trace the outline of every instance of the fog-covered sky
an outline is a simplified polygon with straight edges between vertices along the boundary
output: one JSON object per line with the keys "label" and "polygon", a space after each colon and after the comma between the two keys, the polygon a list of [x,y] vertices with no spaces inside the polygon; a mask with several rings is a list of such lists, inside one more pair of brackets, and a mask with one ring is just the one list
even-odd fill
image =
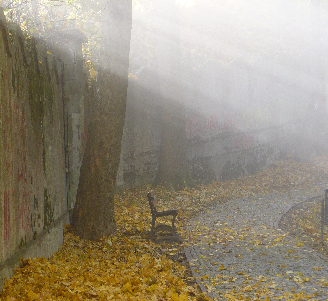
{"label": "fog-covered sky", "polygon": [[[180,7],[180,36],[182,56],[179,75],[174,79],[185,92],[184,98],[187,107],[209,118],[229,115],[240,120],[243,114],[245,120],[240,125],[240,129],[246,129],[246,119],[252,120],[251,127],[279,124],[305,117],[310,106],[325,99],[326,91],[326,52],[328,44],[327,33],[327,6],[316,6],[313,1],[251,0],[209,0],[207,1],[185,1]],[[132,58],[131,68],[136,70],[147,65],[148,59],[150,68],[156,68],[156,56],[162,50],[156,48],[159,37],[155,37],[158,20],[152,14],[150,9],[148,14],[135,13],[136,26],[134,29],[131,48]],[[139,38],[138,28],[144,31],[144,38]]]}

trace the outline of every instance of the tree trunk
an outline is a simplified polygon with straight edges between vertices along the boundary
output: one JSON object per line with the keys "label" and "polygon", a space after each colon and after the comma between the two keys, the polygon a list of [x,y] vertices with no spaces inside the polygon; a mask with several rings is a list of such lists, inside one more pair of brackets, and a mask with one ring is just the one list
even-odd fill
{"label": "tree trunk", "polygon": [[87,145],[82,165],[76,203],[73,214],[73,224],[77,235],[90,240],[97,240],[104,235],[109,235],[115,232],[116,226],[114,212],[114,190],[119,162],[125,114],[128,80],[129,55],[132,20],[132,0],[102,0],[102,32],[100,66],[98,79],[99,97],[91,106],[91,110]]}
{"label": "tree trunk", "polygon": [[155,180],[155,184],[161,183],[172,188],[177,189],[192,185],[191,177],[188,170],[187,153],[187,141],[185,127],[185,119],[184,104],[182,100],[181,67],[180,30],[180,10],[173,0],[167,0],[165,1],[157,0],[158,32],[159,38],[158,45],[158,69],[160,85],[159,92],[162,110],[161,131],[161,143],[158,173]]}

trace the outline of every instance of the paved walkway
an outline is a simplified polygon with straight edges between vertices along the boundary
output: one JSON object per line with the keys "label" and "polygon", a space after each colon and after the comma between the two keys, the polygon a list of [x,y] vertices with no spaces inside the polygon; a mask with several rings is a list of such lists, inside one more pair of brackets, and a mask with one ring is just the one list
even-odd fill
{"label": "paved walkway", "polygon": [[189,261],[195,277],[197,277],[202,289],[211,297],[217,300],[328,300],[328,260],[327,260],[277,228],[277,224],[281,216],[293,205],[322,193],[327,185],[319,184],[320,190],[306,191],[296,190],[285,194],[277,195],[273,194],[262,197],[256,197],[234,200],[217,206],[191,220],[188,227],[190,246],[185,249]]}

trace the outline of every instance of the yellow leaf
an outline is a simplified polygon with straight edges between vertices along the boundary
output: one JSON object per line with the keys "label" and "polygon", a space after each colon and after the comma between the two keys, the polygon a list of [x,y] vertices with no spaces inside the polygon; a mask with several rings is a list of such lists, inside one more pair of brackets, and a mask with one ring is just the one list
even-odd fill
{"label": "yellow leaf", "polygon": [[30,290],[27,295],[28,295],[28,297],[32,300],[38,300],[39,299],[39,295],[34,292],[31,290]]}
{"label": "yellow leaf", "polygon": [[157,288],[157,284],[152,284],[151,286],[147,288],[147,291],[152,292],[156,290]]}
{"label": "yellow leaf", "polygon": [[133,293],[132,286],[130,282],[128,282],[124,284],[123,287],[124,291],[129,291],[127,292]]}
{"label": "yellow leaf", "polygon": [[181,295],[180,293],[179,300],[180,301],[188,301],[188,298],[186,294],[182,293]]}
{"label": "yellow leaf", "polygon": [[221,264],[221,266],[217,269],[220,270],[227,270],[226,266],[225,268],[223,264]]}
{"label": "yellow leaf", "polygon": [[172,294],[171,301],[179,301],[179,297],[178,293],[173,292]]}

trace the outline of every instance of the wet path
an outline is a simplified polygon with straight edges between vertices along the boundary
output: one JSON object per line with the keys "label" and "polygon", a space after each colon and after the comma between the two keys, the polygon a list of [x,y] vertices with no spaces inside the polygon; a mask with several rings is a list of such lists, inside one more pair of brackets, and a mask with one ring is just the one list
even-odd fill
{"label": "wet path", "polygon": [[285,194],[234,200],[218,206],[192,219],[188,227],[190,246],[186,248],[186,253],[194,274],[198,278],[202,288],[210,296],[218,300],[328,300],[328,260],[303,245],[298,241],[290,237],[277,228],[278,219],[293,205],[308,199],[323,192],[325,185],[318,185],[323,189],[314,191],[293,191]]}

